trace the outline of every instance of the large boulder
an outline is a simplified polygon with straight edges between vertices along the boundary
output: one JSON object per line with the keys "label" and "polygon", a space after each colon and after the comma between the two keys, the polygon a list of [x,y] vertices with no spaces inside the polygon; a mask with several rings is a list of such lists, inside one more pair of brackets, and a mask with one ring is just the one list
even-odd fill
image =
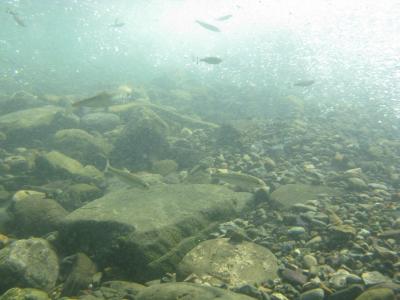
{"label": "large boulder", "polygon": [[39,238],[30,238],[32,239],[19,240],[12,243],[0,250],[0,294],[11,288],[16,286],[20,287],[35,288],[50,291],[55,285],[58,277],[59,271],[58,259],[57,255],[46,240]]}
{"label": "large boulder", "polygon": [[223,300],[250,300],[255,298],[244,295],[235,293],[228,290],[208,286],[204,286],[192,283],[179,282],[177,283],[170,283],[154,285],[149,287],[145,289],[137,295],[135,299],[140,300],[171,300],[180,299],[203,300],[210,300],[214,299]]}
{"label": "large boulder", "polygon": [[208,240],[201,243],[185,255],[178,268],[178,276],[183,280],[191,274],[195,274],[201,278],[208,278],[205,280],[213,285],[227,284],[231,286],[240,286],[246,284],[260,284],[267,280],[273,280],[279,277],[277,273],[278,267],[277,260],[273,253],[266,248],[251,242],[244,241],[240,243],[231,243],[228,238]]}
{"label": "large boulder", "polygon": [[76,116],[66,113],[64,109],[56,106],[45,106],[22,110],[10,113],[0,116],[0,129],[7,137],[7,144],[9,147],[14,146],[25,146],[29,145],[42,146],[47,142],[49,137],[60,128],[76,127],[78,123],[78,120]]}
{"label": "large boulder", "polygon": [[72,252],[82,249],[95,255],[95,260],[103,265],[113,264],[118,267],[134,280],[141,282],[160,276],[166,272],[173,272],[183,256],[221,222],[234,217],[252,202],[253,196],[248,193],[238,193],[222,186],[207,184],[177,184],[173,185],[156,185],[146,189],[135,188],[119,190],[110,193],[74,211],[66,217],[64,229],[61,233],[62,244]]}

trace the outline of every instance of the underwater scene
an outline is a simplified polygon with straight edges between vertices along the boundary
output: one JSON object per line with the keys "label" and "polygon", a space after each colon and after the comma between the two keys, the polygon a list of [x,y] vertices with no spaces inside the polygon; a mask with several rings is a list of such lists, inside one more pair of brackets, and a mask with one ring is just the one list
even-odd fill
{"label": "underwater scene", "polygon": [[400,2],[395,0],[64,0],[1,0],[0,10],[0,300],[78,299],[83,300],[241,300],[400,300]]}

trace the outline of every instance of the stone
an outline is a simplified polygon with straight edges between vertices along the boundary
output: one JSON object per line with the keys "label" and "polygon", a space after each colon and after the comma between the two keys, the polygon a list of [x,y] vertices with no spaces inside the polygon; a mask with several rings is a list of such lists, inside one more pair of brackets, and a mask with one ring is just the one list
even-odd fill
{"label": "stone", "polygon": [[98,263],[114,264],[133,279],[140,282],[159,277],[168,272],[174,272],[175,268],[184,255],[202,239],[214,230],[218,224],[235,217],[253,202],[252,194],[246,193],[239,193],[232,191],[226,187],[209,184],[175,184],[173,185],[154,185],[147,189],[136,188],[120,189],[111,192],[70,213],[65,219],[65,223],[60,234],[60,239],[65,248],[73,252],[84,251],[88,253],[95,252]]}
{"label": "stone", "polygon": [[293,226],[288,229],[288,234],[292,236],[296,236],[294,237],[300,236],[306,233],[306,231],[304,227],[300,226]]}
{"label": "stone", "polygon": [[321,288],[316,288],[302,293],[300,296],[300,300],[323,300],[325,295],[324,290]]}
{"label": "stone", "polygon": [[251,242],[245,241],[238,243],[232,243],[226,238],[220,238],[202,242],[188,253],[187,253],[179,264],[177,273],[178,279],[184,279],[191,274],[195,274],[201,278],[207,278],[206,281],[212,285],[217,285],[226,284],[230,286],[239,286],[247,284],[260,284],[264,281],[278,278],[277,272],[278,268],[276,257],[266,248]]}
{"label": "stone", "polygon": [[255,298],[244,295],[235,293],[228,290],[208,286],[204,286],[192,283],[179,282],[177,283],[171,283],[159,284],[151,286],[145,289],[138,294],[135,298],[137,300],[157,300],[180,299],[203,300],[207,299],[230,300],[253,300]]}
{"label": "stone", "polygon": [[308,278],[308,277],[301,272],[301,270],[294,270],[286,268],[280,272],[280,277],[284,280],[292,284],[299,285],[303,285],[307,282]]}
{"label": "stone", "polygon": [[62,221],[68,213],[62,206],[52,199],[48,199],[39,194],[33,194],[21,199],[14,197],[14,198],[7,210],[10,216],[10,221],[8,226],[11,231],[20,236],[28,237],[33,235],[36,236],[41,236],[58,229]]}
{"label": "stone", "polygon": [[395,300],[396,298],[395,294],[394,294],[393,290],[392,290],[388,288],[373,288],[364,292],[355,299],[358,300]]}
{"label": "stone", "polygon": [[72,158],[75,159],[84,164],[88,164],[98,166],[105,166],[105,158],[110,153],[112,146],[104,139],[100,136],[94,136],[83,130],[79,129],[63,129],[58,131],[54,136],[53,143],[55,149]]}
{"label": "stone", "polygon": [[59,272],[58,257],[50,245],[46,240],[39,238],[31,238],[29,239],[17,240],[0,250],[0,276],[2,279],[0,282],[0,293],[3,293],[7,290],[13,287],[18,286],[22,288],[34,288],[41,289],[48,291],[55,287]]}
{"label": "stone", "polygon": [[349,186],[350,189],[358,190],[358,191],[367,189],[368,187],[368,186],[363,179],[354,177],[351,177],[347,179]]}
{"label": "stone", "polygon": [[318,262],[316,258],[312,255],[305,255],[303,258],[303,263],[305,267],[309,269],[314,266],[317,266],[318,264]]}
{"label": "stone", "polygon": [[102,132],[109,131],[114,129],[119,125],[121,124],[121,120],[119,116],[115,114],[111,113],[101,112],[97,112],[95,113],[90,113],[86,114],[81,118],[81,122],[80,124],[82,128],[87,130],[94,131]]}
{"label": "stone", "polygon": [[78,161],[60,152],[56,151],[52,151],[39,155],[36,159],[36,171],[38,176],[42,176],[46,178],[69,179],[75,179],[80,182],[100,184],[104,181],[104,174],[94,167],[90,165],[84,166]]}

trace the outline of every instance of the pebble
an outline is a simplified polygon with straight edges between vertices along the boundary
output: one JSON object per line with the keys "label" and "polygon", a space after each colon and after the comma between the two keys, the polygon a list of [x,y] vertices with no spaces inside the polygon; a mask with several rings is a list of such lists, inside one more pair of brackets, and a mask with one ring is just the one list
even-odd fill
{"label": "pebble", "polygon": [[318,261],[317,260],[314,256],[310,255],[305,255],[303,258],[303,263],[306,268],[309,269],[313,266],[314,266],[318,265]]}
{"label": "pebble", "polygon": [[323,300],[325,295],[324,294],[324,290],[321,288],[317,288],[305,292],[300,295],[300,300]]}

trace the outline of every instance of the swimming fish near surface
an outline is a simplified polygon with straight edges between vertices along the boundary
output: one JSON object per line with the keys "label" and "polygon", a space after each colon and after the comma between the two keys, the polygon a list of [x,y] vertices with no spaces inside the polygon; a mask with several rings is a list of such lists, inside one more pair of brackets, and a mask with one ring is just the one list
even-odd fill
{"label": "swimming fish near surface", "polygon": [[222,59],[221,59],[217,57],[212,57],[213,56],[209,57],[206,57],[199,59],[199,61],[204,62],[208,64],[218,64],[222,62]]}
{"label": "swimming fish near surface", "polygon": [[296,82],[292,85],[300,87],[305,87],[310,86],[315,83],[315,80],[300,80]]}
{"label": "swimming fish near surface", "polygon": [[194,21],[204,28],[208,30],[216,32],[220,32],[220,29],[217,27],[208,23],[198,20]]}
{"label": "swimming fish near surface", "polygon": [[108,160],[107,159],[106,166],[104,172],[108,172],[112,174],[118,178],[120,180],[124,182],[130,186],[134,187],[149,188],[149,184],[146,182],[139,176],[133,173],[132,173],[125,169],[123,170],[115,168],[111,166]]}
{"label": "swimming fish near surface", "polygon": [[125,23],[119,20],[120,19],[115,19],[113,23],[110,25],[109,26],[109,27],[116,28],[122,27],[125,26]]}
{"label": "swimming fish near surface", "polygon": [[227,14],[229,15],[226,15],[219,17],[214,20],[218,21],[224,21],[229,19],[234,15],[230,14]]}
{"label": "swimming fish near surface", "polygon": [[110,93],[106,92],[102,92],[92,97],[91,97],[83,99],[73,103],[72,106],[75,107],[91,107],[96,108],[103,107],[107,107],[112,105],[112,99],[114,95]]}
{"label": "swimming fish near surface", "polygon": [[24,21],[23,21],[19,15],[19,14],[14,11],[13,11],[10,9],[9,8],[6,12],[11,15],[16,23],[17,24],[22,27],[27,27],[27,26]]}

